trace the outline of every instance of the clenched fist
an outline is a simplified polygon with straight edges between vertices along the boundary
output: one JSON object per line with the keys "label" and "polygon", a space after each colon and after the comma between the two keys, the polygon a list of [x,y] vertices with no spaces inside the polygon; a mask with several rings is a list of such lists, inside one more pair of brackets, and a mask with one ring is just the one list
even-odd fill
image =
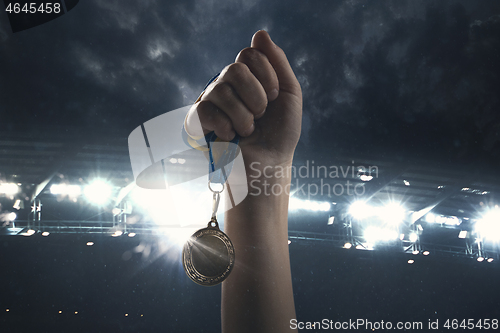
{"label": "clenched fist", "polygon": [[259,162],[263,165],[281,165],[290,163],[301,132],[302,102],[301,88],[282,49],[275,45],[266,31],[258,31],[252,38],[251,46],[242,50],[236,58],[235,62],[225,67],[217,79],[209,85],[199,100],[190,111],[186,120],[186,132],[192,136],[199,136],[203,133],[193,133],[194,124],[198,117],[205,134],[213,130],[219,138],[229,141],[237,134],[241,135],[240,146],[246,166],[254,162]]}

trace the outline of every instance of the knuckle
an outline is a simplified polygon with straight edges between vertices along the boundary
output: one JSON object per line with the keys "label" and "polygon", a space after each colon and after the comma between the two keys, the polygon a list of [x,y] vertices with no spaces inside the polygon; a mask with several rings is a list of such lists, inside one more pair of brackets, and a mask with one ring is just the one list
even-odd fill
{"label": "knuckle", "polygon": [[213,104],[209,101],[205,101],[203,100],[198,103],[197,110],[200,119],[206,120],[210,119],[212,113],[214,108]]}
{"label": "knuckle", "polygon": [[262,54],[257,49],[249,47],[248,47],[244,49],[238,54],[237,60],[238,59],[244,63],[254,63],[258,61],[262,58]]}
{"label": "knuckle", "polygon": [[216,128],[217,129],[220,131],[227,133],[231,131],[232,127],[232,124],[230,120],[226,117],[223,118],[217,123]]}
{"label": "knuckle", "polygon": [[256,109],[255,111],[259,113],[263,112],[267,107],[268,103],[267,102],[267,97],[263,98],[259,98],[256,104],[257,104]]}
{"label": "knuckle", "polygon": [[241,121],[239,128],[243,131],[247,130],[253,124],[254,120],[254,119],[253,115],[250,115],[246,117]]}
{"label": "knuckle", "polygon": [[231,64],[227,68],[227,74],[231,77],[237,80],[241,80],[243,78],[247,75],[248,75],[249,71],[248,67],[243,63],[237,63],[239,62]]}
{"label": "knuckle", "polygon": [[228,83],[224,82],[221,82],[215,86],[213,90],[213,94],[214,93],[218,96],[223,99],[230,99],[234,94],[233,88]]}

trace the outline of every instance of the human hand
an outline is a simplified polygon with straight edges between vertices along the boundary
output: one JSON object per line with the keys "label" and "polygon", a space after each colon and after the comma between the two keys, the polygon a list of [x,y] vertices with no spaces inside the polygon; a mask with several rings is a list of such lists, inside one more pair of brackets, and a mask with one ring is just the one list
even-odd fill
{"label": "human hand", "polygon": [[246,165],[256,162],[263,166],[269,165],[273,166],[290,164],[300,135],[302,112],[302,95],[300,86],[282,49],[273,43],[267,32],[261,30],[254,34],[250,47],[243,49],[238,55],[234,63],[224,68],[217,80],[211,83],[207,88],[200,99],[189,112],[186,121],[186,131],[191,135],[196,136],[202,133],[192,133],[197,116],[205,134],[213,130],[220,139],[231,141],[237,132],[241,137],[239,145]]}

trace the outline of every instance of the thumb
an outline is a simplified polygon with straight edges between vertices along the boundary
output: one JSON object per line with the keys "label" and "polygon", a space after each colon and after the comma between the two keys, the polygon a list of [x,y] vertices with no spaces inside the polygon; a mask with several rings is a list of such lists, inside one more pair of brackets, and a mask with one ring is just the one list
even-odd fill
{"label": "thumb", "polygon": [[274,43],[267,32],[263,30],[260,30],[255,33],[252,39],[251,47],[255,48],[264,53],[276,72],[279,82],[280,92],[288,92],[299,97],[301,94],[300,86],[283,50]]}

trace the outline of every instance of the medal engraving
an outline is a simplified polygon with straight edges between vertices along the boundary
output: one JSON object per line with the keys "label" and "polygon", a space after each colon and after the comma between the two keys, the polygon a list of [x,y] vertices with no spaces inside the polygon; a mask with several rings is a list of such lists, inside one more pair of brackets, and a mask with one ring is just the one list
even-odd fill
{"label": "medal engraving", "polygon": [[[218,228],[218,224],[216,220],[211,220],[207,228],[201,229],[194,233],[186,243],[183,249],[183,265],[186,273],[192,281],[201,285],[208,286],[217,285],[227,278],[233,267],[235,258],[234,248],[228,236]],[[215,226],[211,226],[214,222]]]}

